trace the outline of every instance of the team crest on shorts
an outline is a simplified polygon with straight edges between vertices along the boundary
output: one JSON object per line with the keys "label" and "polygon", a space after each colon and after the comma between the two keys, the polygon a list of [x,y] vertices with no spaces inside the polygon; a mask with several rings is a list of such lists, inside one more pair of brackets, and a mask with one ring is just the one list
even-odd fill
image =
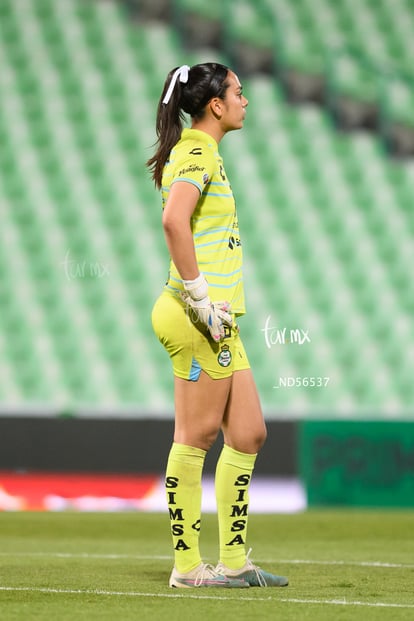
{"label": "team crest on shorts", "polygon": [[218,355],[217,359],[219,364],[223,367],[228,367],[231,363],[232,359],[232,355],[230,351],[229,347],[227,344],[223,344],[225,345],[222,345],[220,353]]}

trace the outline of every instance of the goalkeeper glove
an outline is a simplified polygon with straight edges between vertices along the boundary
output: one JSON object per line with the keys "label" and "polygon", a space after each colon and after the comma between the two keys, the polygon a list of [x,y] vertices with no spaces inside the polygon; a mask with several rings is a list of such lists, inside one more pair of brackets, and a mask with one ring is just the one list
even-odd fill
{"label": "goalkeeper glove", "polygon": [[224,323],[231,327],[232,323],[230,304],[225,301],[216,302],[212,303],[208,295],[208,284],[203,274],[200,274],[195,280],[183,280],[185,291],[180,295],[189,309],[194,312],[194,317],[207,327],[214,341],[219,342],[224,336]]}

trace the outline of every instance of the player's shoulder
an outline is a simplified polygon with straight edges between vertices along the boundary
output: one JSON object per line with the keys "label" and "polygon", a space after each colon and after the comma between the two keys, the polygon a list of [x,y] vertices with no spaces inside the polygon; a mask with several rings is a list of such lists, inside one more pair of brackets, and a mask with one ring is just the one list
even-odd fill
{"label": "player's shoulder", "polygon": [[177,144],[175,150],[176,154],[180,159],[187,160],[191,160],[195,162],[200,161],[204,161],[214,163],[217,159],[217,145],[214,140],[205,133],[198,130],[188,129],[184,129],[180,140]]}

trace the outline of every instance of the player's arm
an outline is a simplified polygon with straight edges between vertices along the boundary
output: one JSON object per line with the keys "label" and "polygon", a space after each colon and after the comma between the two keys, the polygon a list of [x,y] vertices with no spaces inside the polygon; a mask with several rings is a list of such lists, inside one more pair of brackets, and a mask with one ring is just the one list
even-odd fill
{"label": "player's arm", "polygon": [[200,274],[197,262],[191,226],[191,217],[195,209],[200,196],[198,187],[186,181],[178,181],[171,186],[168,198],[163,213],[163,226],[167,245],[172,259],[183,281],[185,292],[182,297],[188,307],[192,308],[199,320],[206,326],[214,340],[218,341],[224,337],[224,328],[223,324],[232,325],[232,319],[230,314],[230,305],[226,302],[211,303],[208,293],[208,284],[203,274]]}
{"label": "player's arm", "polygon": [[171,186],[169,194],[163,213],[162,222],[167,245],[172,260],[183,280],[194,280],[199,274],[199,269],[197,263],[193,237],[191,227],[191,218],[200,197],[200,192],[196,185],[185,181],[178,181]]}

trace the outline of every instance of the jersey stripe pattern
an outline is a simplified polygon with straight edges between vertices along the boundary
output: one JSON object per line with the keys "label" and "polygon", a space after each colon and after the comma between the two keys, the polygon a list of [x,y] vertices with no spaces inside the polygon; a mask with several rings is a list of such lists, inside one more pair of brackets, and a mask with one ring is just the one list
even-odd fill
{"label": "jersey stripe pattern", "polygon": [[[224,169],[223,162],[218,151],[218,145],[212,137],[202,131],[185,128],[182,133],[181,138],[171,152],[170,157],[164,168],[162,182],[162,193],[163,209],[166,204],[171,186],[178,181],[188,182],[196,186],[201,194],[191,220],[192,230],[199,269],[205,276],[209,285],[209,294],[212,301],[227,300],[236,316],[245,313],[245,305],[242,267],[242,250],[235,202],[232,190]],[[165,290],[177,296],[183,289],[182,280],[172,260]]]}

